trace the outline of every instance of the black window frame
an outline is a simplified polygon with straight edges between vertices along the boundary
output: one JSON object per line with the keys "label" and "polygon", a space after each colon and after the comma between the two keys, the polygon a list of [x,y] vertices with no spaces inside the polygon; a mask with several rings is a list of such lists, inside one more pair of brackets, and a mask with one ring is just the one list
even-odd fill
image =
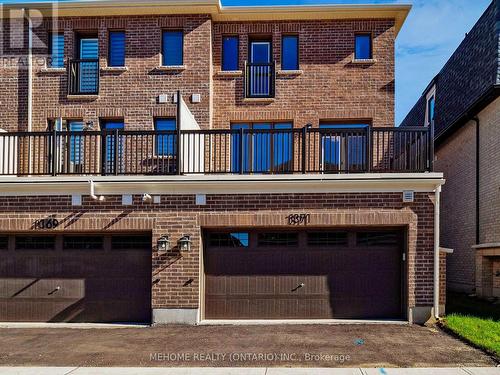
{"label": "black window frame", "polygon": [[[281,54],[280,58],[281,70],[287,71],[291,71],[300,70],[300,41],[299,34],[283,34],[281,38]],[[283,66],[284,46],[284,39],[288,37],[292,37],[296,38],[297,42],[296,52],[297,56],[297,65],[295,69],[284,69]]]}
{"label": "black window frame", "polygon": [[[356,32],[354,38],[354,58],[356,61],[360,61],[373,60],[373,34],[370,32]],[[361,58],[356,55],[357,38],[361,36],[368,36],[370,41],[369,48],[370,46],[369,57],[367,58]]]}
{"label": "black window frame", "polygon": [[[240,39],[239,35],[235,34],[226,34],[221,36],[221,71],[239,71],[240,69]],[[236,59],[237,63],[236,70],[228,70],[224,69],[224,59],[225,53],[224,42],[224,38],[235,38],[237,42],[236,51]]]}

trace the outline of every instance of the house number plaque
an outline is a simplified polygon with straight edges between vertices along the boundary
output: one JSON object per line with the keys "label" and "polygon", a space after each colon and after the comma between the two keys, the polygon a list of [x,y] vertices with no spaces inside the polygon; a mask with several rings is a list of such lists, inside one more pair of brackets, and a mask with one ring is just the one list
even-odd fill
{"label": "house number plaque", "polygon": [[288,225],[306,225],[310,223],[310,214],[291,214],[286,217],[288,222]]}
{"label": "house number plaque", "polygon": [[43,230],[44,229],[53,229],[59,226],[59,221],[55,218],[49,217],[51,218],[45,218],[37,220],[34,221],[34,228]]}

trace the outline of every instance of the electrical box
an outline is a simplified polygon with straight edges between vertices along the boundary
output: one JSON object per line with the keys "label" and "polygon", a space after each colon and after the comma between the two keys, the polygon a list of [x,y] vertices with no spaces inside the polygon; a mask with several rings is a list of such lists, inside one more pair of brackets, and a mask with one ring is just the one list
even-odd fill
{"label": "electrical box", "polygon": [[192,94],[191,99],[192,103],[200,103],[201,101],[201,94]]}

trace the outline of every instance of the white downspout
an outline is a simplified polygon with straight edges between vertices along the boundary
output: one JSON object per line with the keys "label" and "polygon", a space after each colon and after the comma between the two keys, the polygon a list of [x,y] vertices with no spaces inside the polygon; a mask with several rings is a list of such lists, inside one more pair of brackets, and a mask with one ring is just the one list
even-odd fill
{"label": "white downspout", "polygon": [[439,313],[440,291],[440,200],[441,186],[438,186],[435,192],[435,202],[434,225],[434,317],[439,320]]}

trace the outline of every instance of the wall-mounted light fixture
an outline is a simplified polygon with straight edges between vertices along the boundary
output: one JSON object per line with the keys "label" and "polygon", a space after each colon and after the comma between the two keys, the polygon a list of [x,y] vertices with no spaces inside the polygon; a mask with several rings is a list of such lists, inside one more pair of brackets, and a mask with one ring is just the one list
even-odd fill
{"label": "wall-mounted light fixture", "polygon": [[191,247],[191,241],[190,236],[185,234],[179,239],[178,244],[180,251],[190,251]]}
{"label": "wall-mounted light fixture", "polygon": [[157,245],[158,251],[160,251],[165,252],[170,250],[170,243],[168,235],[162,235],[157,241]]}

